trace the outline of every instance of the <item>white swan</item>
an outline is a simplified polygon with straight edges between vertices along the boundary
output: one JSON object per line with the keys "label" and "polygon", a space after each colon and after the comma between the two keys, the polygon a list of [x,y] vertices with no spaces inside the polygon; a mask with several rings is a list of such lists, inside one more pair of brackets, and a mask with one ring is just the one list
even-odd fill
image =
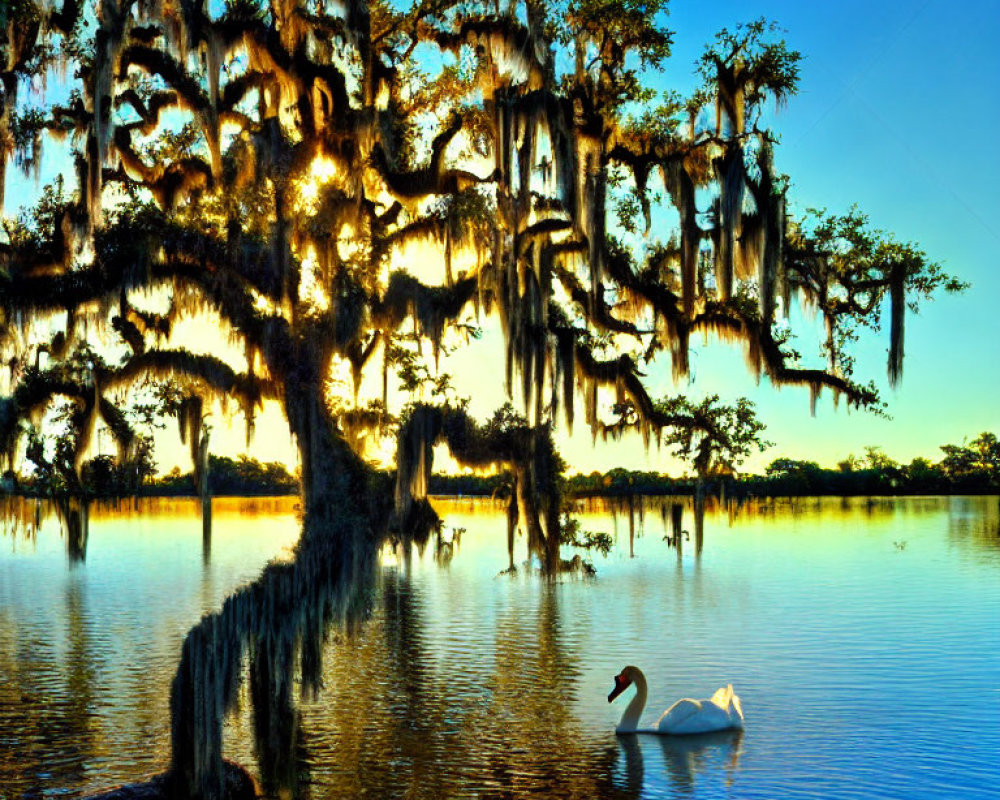
{"label": "white swan", "polygon": [[654,728],[638,729],[638,721],[647,701],[647,682],[641,670],[634,666],[626,666],[615,678],[615,687],[608,696],[609,704],[630,685],[635,684],[636,694],[624,711],[616,730],[618,734],[639,733],[682,735],[743,728],[743,715],[740,702],[731,685],[717,690],[710,699],[698,700],[687,698],[679,700],[663,713]]}

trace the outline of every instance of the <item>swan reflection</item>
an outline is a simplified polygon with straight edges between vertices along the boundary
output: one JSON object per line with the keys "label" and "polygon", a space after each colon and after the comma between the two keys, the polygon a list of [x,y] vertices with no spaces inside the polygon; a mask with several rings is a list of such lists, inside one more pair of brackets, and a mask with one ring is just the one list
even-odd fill
{"label": "swan reflection", "polygon": [[621,735],[617,736],[624,763],[623,775],[626,789],[633,792],[660,788],[654,794],[659,795],[665,788],[669,796],[692,796],[698,782],[729,786],[734,778],[742,751],[743,730],[731,730],[688,736],[651,736]]}

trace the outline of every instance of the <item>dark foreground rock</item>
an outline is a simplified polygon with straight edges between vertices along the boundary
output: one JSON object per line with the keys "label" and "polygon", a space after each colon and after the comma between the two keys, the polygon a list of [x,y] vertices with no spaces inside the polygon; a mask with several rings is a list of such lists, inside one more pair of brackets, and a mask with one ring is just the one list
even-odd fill
{"label": "dark foreground rock", "polygon": [[[90,796],[87,800],[186,800],[171,789],[173,782],[169,773],[153,776],[149,781],[124,785],[99,794]],[[258,796],[253,779],[241,766],[224,760],[224,771],[225,793],[222,800],[255,800]]]}

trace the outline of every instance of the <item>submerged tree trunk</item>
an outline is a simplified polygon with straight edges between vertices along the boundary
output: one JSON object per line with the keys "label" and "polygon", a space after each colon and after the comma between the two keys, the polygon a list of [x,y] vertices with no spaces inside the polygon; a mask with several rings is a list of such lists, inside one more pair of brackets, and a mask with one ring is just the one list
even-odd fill
{"label": "submerged tree trunk", "polygon": [[528,470],[526,466],[519,464],[514,468],[515,478],[515,489],[520,513],[519,517],[524,527],[527,538],[528,551],[542,557],[544,562],[546,559],[545,536],[542,530],[537,506],[529,483]]}
{"label": "submerged tree trunk", "polygon": [[679,558],[681,558],[683,553],[683,532],[682,528],[683,512],[683,504],[675,502],[671,508],[671,524],[673,543]]}
{"label": "submerged tree trunk", "polygon": [[518,522],[519,514],[517,495],[516,491],[511,490],[511,495],[508,501],[507,512],[507,542],[509,561],[508,569],[513,572],[515,568],[514,552],[515,546],[515,540]]}
{"label": "submerged tree trunk", "polygon": [[202,554],[203,564],[207,566],[211,560],[212,538],[212,506],[211,497],[202,497],[201,502],[202,534],[203,534],[202,545]]}
{"label": "submerged tree trunk", "polygon": [[89,536],[89,513],[90,501],[84,498],[73,496],[58,499],[55,505],[66,535],[68,557],[71,564],[83,563],[86,559],[87,547]]}
{"label": "submerged tree trunk", "polygon": [[197,458],[195,464],[195,474],[196,490],[200,501],[203,539],[203,559],[206,564],[210,558],[212,523],[212,502],[209,481],[209,433],[206,427],[202,423],[199,439],[197,445]]}
{"label": "submerged tree trunk", "polygon": [[695,553],[700,556],[703,548],[704,528],[705,500],[704,485],[703,481],[700,477],[696,483],[694,501],[695,544]]}
{"label": "submerged tree trunk", "polygon": [[[520,512],[520,518],[526,530],[529,553],[534,553],[540,558],[543,571],[552,578],[559,573],[561,565],[560,556],[560,531],[558,509],[559,497],[538,496],[534,489],[536,485],[530,474],[530,466],[523,464],[515,464],[514,468],[517,502]],[[540,509],[539,500],[544,505]]]}

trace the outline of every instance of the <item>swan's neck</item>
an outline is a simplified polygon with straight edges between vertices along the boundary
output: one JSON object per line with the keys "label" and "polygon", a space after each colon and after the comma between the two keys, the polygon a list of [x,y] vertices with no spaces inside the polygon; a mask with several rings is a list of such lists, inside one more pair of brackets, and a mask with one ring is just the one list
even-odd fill
{"label": "swan's neck", "polygon": [[623,733],[635,732],[638,728],[639,720],[647,700],[647,682],[641,670],[635,669],[632,676],[636,689],[636,693],[624,711],[616,731]]}

